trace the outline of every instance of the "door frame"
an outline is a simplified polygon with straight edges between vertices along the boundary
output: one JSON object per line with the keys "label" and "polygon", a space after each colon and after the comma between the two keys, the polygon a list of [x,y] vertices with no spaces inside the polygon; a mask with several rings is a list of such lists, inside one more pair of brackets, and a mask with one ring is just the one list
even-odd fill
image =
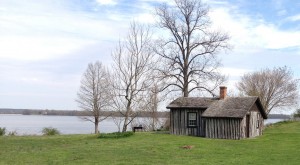
{"label": "door frame", "polygon": [[245,129],[246,138],[249,138],[250,136],[250,115],[248,115],[250,114],[246,115],[246,131]]}

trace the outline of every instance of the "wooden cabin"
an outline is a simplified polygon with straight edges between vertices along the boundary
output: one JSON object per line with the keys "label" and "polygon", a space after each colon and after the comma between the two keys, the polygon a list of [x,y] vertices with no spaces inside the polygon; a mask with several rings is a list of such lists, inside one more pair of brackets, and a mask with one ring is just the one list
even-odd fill
{"label": "wooden cabin", "polygon": [[182,135],[187,135],[211,138],[232,139],[240,139],[258,136],[262,134],[263,126],[263,122],[267,117],[265,110],[264,110],[258,97],[226,97],[226,87],[220,87],[220,97],[216,98],[196,97],[182,97],[178,98],[169,104],[166,108],[170,109],[170,130],[171,134]]}

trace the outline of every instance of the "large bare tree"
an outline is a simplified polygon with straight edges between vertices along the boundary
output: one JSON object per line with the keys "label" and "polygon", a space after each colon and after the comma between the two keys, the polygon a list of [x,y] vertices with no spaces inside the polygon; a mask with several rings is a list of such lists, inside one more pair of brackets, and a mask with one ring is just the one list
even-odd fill
{"label": "large bare tree", "polygon": [[94,123],[94,134],[100,133],[98,128],[100,122],[106,119],[109,115],[109,113],[104,113],[107,109],[111,102],[112,97],[111,96],[111,91],[109,81],[109,75],[107,70],[101,63],[97,61],[98,62],[88,64],[87,68],[83,75],[80,88],[77,94],[78,97],[76,101],[77,101],[80,109],[84,111],[86,116],[80,117],[84,120],[89,121]]}
{"label": "large bare tree", "polygon": [[122,130],[122,132],[126,132],[128,126],[137,115],[139,110],[142,106],[140,101],[145,97],[145,93],[152,83],[152,79],[149,79],[152,70],[154,65],[153,62],[154,56],[151,50],[151,34],[148,27],[144,25],[138,24],[136,22],[132,22],[130,27],[129,32],[125,40],[121,41],[116,49],[112,54],[112,56],[114,63],[113,68],[114,72],[113,83],[115,95],[114,100],[114,107],[123,115],[124,119]]}
{"label": "large bare tree", "polygon": [[171,87],[172,89],[181,91],[184,97],[188,97],[191,92],[195,90],[207,92],[214,95],[213,90],[225,81],[225,77],[218,73],[217,70],[220,64],[216,56],[216,55],[220,50],[228,48],[228,43],[229,38],[227,34],[216,30],[212,30],[211,26],[211,22],[209,18],[209,10],[208,6],[202,3],[201,0],[175,0],[175,6],[169,6],[166,4],[159,6],[156,10],[156,14],[159,19],[158,26],[167,31],[169,36],[160,40],[156,47],[156,53],[160,55],[165,60],[163,66],[160,70],[167,81],[167,88]]}
{"label": "large bare tree", "polygon": [[236,86],[242,95],[257,96],[259,97],[265,110],[269,113],[273,108],[279,107],[290,106],[294,105],[299,97],[298,84],[299,81],[293,78],[292,72],[286,67],[279,67],[272,69],[265,69],[256,72],[245,74],[237,84]]}

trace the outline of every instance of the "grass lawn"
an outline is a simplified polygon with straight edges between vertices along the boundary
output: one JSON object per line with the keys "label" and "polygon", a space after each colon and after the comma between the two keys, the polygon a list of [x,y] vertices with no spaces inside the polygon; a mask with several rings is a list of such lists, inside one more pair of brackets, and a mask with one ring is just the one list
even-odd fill
{"label": "grass lawn", "polygon": [[[264,135],[254,139],[234,140],[210,139],[186,136],[178,136],[166,134],[146,133],[135,133],[135,135],[129,137],[116,139],[99,139],[94,135],[69,135],[47,136],[8,136],[0,137],[0,164],[121,164],[203,164],[268,164],[272,165],[277,164],[300,164],[300,122],[285,122],[279,123],[269,127],[264,131]],[[192,145],[193,149],[182,149],[186,145]]]}

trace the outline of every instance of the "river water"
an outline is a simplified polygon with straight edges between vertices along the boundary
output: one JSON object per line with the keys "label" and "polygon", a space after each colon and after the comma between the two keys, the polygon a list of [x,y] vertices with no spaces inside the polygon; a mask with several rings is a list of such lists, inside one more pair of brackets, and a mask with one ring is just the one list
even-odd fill
{"label": "river water", "polygon": [[[76,116],[56,116],[34,115],[6,115],[0,114],[0,127],[5,127],[7,132],[16,131],[18,135],[38,135],[42,134],[41,130],[45,127],[52,127],[57,129],[63,134],[89,134],[94,132],[94,125],[92,122],[84,121]],[[113,119],[109,118],[100,123],[100,131],[104,133],[114,132],[118,132],[118,127],[114,124]]]}
{"label": "river water", "polygon": [[[5,127],[7,133],[13,131],[17,132],[17,135],[41,135],[43,127],[52,127],[57,129],[63,134],[90,134],[94,132],[94,126],[92,122],[84,121],[76,116],[58,116],[36,115],[20,115],[0,114],[0,127]],[[100,123],[100,132],[104,133],[117,132],[118,128],[114,122],[112,118],[108,118]],[[265,124],[278,122],[284,119],[266,119]],[[144,120],[144,118],[138,118],[135,120],[139,121]],[[131,129],[131,126],[128,126],[129,130]],[[137,123],[139,122],[134,122]]]}

